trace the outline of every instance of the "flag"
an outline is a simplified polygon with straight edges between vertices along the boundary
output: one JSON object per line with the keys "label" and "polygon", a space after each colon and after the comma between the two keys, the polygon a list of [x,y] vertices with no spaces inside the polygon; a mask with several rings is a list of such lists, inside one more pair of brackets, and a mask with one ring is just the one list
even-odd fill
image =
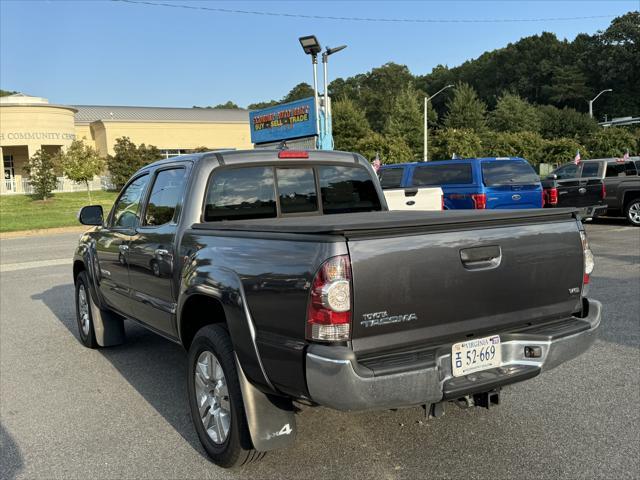
{"label": "flag", "polygon": [[627,150],[624,155],[623,154],[622,160],[626,162],[627,161],[629,160],[629,153],[628,148]]}
{"label": "flag", "polygon": [[378,172],[381,166],[381,164],[378,153],[376,153],[376,156],[372,163],[373,167],[376,172]]}
{"label": "flag", "polygon": [[581,158],[579,150],[578,150],[574,159],[574,164],[579,165]]}

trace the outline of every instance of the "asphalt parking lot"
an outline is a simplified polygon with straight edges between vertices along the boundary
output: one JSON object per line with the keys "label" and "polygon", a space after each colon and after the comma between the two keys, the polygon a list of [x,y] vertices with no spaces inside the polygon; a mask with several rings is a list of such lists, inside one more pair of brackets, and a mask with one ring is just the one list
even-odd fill
{"label": "asphalt parking lot", "polygon": [[221,470],[208,461],[192,427],[185,396],[185,354],[181,348],[137,326],[127,325],[127,344],[102,350],[87,350],[78,341],[69,261],[78,233],[1,240],[0,255],[0,479],[21,478],[296,478],[367,478],[638,478],[640,472],[640,229],[625,226],[622,220],[604,219],[586,226],[597,261],[590,294],[604,303],[602,335],[594,347],[582,357],[530,381],[505,389],[499,408],[463,410],[449,404],[444,417],[426,422],[422,408],[370,413],[348,414],[321,408],[304,408],[298,416],[299,436],[293,449],[271,453],[261,462],[237,473]]}

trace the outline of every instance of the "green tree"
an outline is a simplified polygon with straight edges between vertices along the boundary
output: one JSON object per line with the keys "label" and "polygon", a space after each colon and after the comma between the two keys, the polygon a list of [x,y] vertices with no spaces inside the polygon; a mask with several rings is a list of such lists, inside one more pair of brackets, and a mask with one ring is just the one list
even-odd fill
{"label": "green tree", "polygon": [[537,133],[533,132],[521,131],[523,132],[490,132],[482,137],[483,149],[483,155],[490,157],[521,157],[536,165],[543,161],[541,153],[546,141]]}
{"label": "green tree", "polygon": [[357,144],[355,151],[362,154],[366,158],[371,161],[378,155],[382,164],[410,162],[416,159],[406,143],[402,137],[393,137],[387,136],[371,131],[367,136],[361,139]]}
{"label": "green tree", "polygon": [[573,138],[556,138],[551,140],[546,141],[540,154],[543,162],[556,165],[572,161],[579,150],[582,158],[588,158],[588,151],[583,145]]}
{"label": "green tree", "polygon": [[332,103],[332,128],[335,148],[339,150],[350,151],[355,151],[360,140],[370,135],[371,130],[363,110],[358,107],[353,100],[346,98]]}
{"label": "green tree", "polygon": [[560,137],[570,137],[582,140],[588,137],[589,135],[598,130],[599,126],[595,120],[590,118],[588,114],[579,112],[574,109],[566,107],[562,109],[557,108],[551,105],[543,105],[536,107],[540,120],[540,132],[545,139],[552,139]]}
{"label": "green tree", "polygon": [[139,169],[148,164],[161,158],[159,151],[155,146],[147,146],[144,144],[137,146],[127,137],[116,138],[114,149],[114,155],[107,156],[107,166],[111,176],[112,181],[118,189],[121,189],[131,176]]}
{"label": "green tree", "polygon": [[293,87],[286,96],[282,98],[281,103],[291,102],[297,100],[312,97],[314,96],[314,92],[312,87],[308,83],[302,82]]}
{"label": "green tree", "polygon": [[236,109],[240,108],[236,103],[230,100],[225,103],[216,105],[211,108],[216,109]]}
{"label": "green tree", "polygon": [[550,84],[542,88],[543,94],[553,103],[563,106],[571,106],[576,107],[584,104],[592,92],[586,85],[586,78],[578,66],[558,66],[554,68]]}
{"label": "green tree", "polygon": [[538,132],[540,128],[540,121],[538,113],[534,106],[516,94],[504,92],[497,101],[496,107],[489,115],[489,126],[494,130],[501,132],[521,132],[525,131]]}
{"label": "green tree", "polygon": [[632,132],[624,128],[615,127],[604,128],[599,130],[590,137],[587,144],[593,158],[597,158],[620,157],[628,150],[632,155],[638,153],[636,149],[637,148],[636,141]]}
{"label": "green tree", "polygon": [[35,197],[45,201],[52,196],[51,193],[57,186],[57,178],[55,170],[57,166],[55,156],[42,149],[38,149],[31,157],[25,168],[30,177],[30,182],[35,192]]}
{"label": "green tree", "polygon": [[461,158],[477,157],[482,154],[483,148],[481,138],[477,132],[467,129],[462,129],[446,128],[438,131],[434,137],[430,145],[430,158],[439,160],[450,159],[454,156]]}
{"label": "green tree", "polygon": [[[406,88],[399,93],[394,102],[388,117],[384,132],[387,136],[403,138],[405,142],[413,152],[415,158],[422,158],[423,154],[424,140],[424,136],[423,105],[421,101],[425,95],[420,95],[410,83]],[[437,118],[432,108],[427,111],[431,114],[431,119],[434,123]]]}
{"label": "green tree", "polygon": [[89,201],[91,203],[91,196],[89,182],[103,171],[105,166],[105,160],[101,157],[95,149],[88,145],[82,140],[74,140],[70,146],[64,151],[58,154],[58,163],[61,165],[63,174],[68,178],[73,181],[86,184]]}
{"label": "green tree", "polygon": [[18,93],[19,92],[13,91],[8,91],[0,89],[0,97],[8,96],[13,95]]}
{"label": "green tree", "polygon": [[482,132],[486,130],[486,104],[478,98],[476,91],[469,84],[463,83],[458,83],[454,90],[453,96],[447,103],[448,111],[444,119],[444,126],[450,129],[462,129],[473,130],[477,132]]}

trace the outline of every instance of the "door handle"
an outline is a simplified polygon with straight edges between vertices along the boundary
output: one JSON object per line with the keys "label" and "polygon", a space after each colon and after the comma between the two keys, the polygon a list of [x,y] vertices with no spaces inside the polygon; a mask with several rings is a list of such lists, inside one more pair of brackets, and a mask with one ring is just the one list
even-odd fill
{"label": "door handle", "polygon": [[127,245],[121,245],[120,244],[119,249],[121,252],[125,253],[129,250],[129,246]]}
{"label": "door handle", "polygon": [[415,205],[415,201],[411,200],[412,201],[407,201],[406,204],[407,206],[411,206]]}
{"label": "door handle", "polygon": [[167,256],[169,255],[169,251],[165,249],[156,249],[155,252],[156,255],[159,256]]}
{"label": "door handle", "polygon": [[487,246],[485,247],[474,247],[460,250],[460,258],[465,269],[470,270],[480,270],[497,268],[501,262],[502,254],[500,246]]}

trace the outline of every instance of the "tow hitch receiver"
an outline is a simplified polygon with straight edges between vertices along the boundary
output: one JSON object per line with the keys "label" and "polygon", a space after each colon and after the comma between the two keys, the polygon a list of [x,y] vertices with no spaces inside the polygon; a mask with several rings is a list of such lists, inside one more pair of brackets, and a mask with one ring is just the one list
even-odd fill
{"label": "tow hitch receiver", "polygon": [[500,401],[500,389],[495,389],[490,391],[465,396],[455,400],[456,405],[461,408],[480,407],[489,409],[493,406],[499,405]]}

